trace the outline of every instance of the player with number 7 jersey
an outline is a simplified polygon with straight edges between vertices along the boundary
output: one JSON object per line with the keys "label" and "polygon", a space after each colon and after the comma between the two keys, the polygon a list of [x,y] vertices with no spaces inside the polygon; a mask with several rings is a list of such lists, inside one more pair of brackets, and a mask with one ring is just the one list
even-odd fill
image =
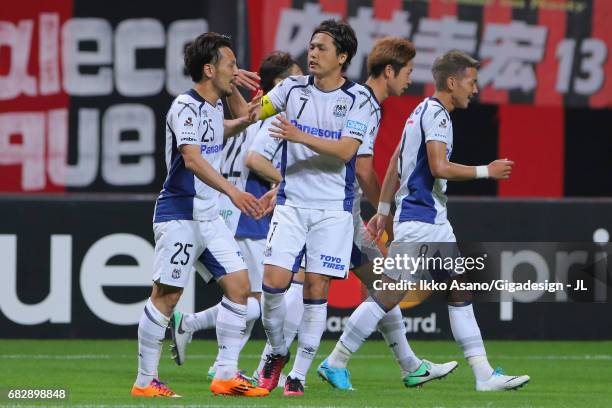
{"label": "player with number 7 jersey", "polygon": [[305,256],[304,307],[302,323],[298,331],[298,348],[295,363],[286,380],[284,394],[288,396],[303,395],[306,374],[316,354],[326,322],[328,289],[331,278],[347,278],[352,247],[353,227],[352,209],[354,199],[356,153],[366,134],[371,118],[371,96],[368,89],[343,77],[342,73],[348,66],[357,49],[357,41],[354,31],[348,24],[327,19],[313,31],[308,52],[309,76],[293,76],[284,80],[262,98],[262,118],[277,115],[270,129],[271,135],[281,139],[281,173],[283,178],[278,189],[276,206],[266,244],[264,263],[262,318],[271,349],[259,380],[259,385],[270,390],[276,387],[283,367],[290,359],[283,328],[286,313],[283,295]]}

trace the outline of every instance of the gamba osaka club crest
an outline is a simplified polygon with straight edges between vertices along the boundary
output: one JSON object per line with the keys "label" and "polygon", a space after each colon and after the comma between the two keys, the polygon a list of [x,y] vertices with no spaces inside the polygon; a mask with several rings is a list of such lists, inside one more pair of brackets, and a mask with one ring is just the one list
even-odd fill
{"label": "gamba osaka club crest", "polygon": [[334,107],[333,111],[333,115],[336,117],[340,118],[346,116],[348,109],[348,105],[350,101],[348,98],[338,98]]}

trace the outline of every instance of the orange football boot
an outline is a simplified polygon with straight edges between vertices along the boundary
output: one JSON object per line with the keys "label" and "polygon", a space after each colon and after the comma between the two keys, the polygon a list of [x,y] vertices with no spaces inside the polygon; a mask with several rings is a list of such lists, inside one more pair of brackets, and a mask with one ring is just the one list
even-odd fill
{"label": "orange football boot", "polygon": [[164,397],[177,398],[182,397],[171,390],[162,382],[156,379],[153,379],[148,386],[141,388],[134,385],[131,391],[131,396],[146,397]]}
{"label": "orange football boot", "polygon": [[254,386],[238,372],[234,378],[229,380],[213,379],[210,388],[214,395],[229,395],[234,396],[257,397],[269,395],[269,391],[266,389]]}

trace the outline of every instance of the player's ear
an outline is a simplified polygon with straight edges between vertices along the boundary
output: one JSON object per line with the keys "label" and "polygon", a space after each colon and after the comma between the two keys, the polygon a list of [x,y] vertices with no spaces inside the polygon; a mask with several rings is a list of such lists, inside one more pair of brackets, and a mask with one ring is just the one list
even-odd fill
{"label": "player's ear", "polygon": [[348,56],[346,53],[343,53],[339,54],[339,64],[342,65],[343,65],[346,60]]}
{"label": "player's ear", "polygon": [[384,69],[385,77],[386,79],[391,78],[395,76],[394,74],[395,74],[393,67],[389,64],[387,64]]}
{"label": "player's ear", "polygon": [[203,76],[207,78],[211,78],[214,76],[215,70],[214,65],[210,64],[204,64],[203,69]]}
{"label": "player's ear", "polygon": [[448,77],[446,83],[447,81],[447,86],[448,90],[452,92],[455,89],[456,85],[456,77],[451,75],[451,76]]}

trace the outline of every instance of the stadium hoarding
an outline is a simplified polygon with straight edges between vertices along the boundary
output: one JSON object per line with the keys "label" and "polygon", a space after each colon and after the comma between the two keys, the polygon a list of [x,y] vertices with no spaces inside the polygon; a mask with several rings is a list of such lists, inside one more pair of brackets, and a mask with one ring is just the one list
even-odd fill
{"label": "stadium hoarding", "polygon": [[[132,338],[145,301],[150,291],[153,248],[151,221],[154,198],[148,195],[133,196],[128,200],[122,195],[80,195],[71,197],[3,197],[0,202],[4,220],[0,227],[0,258],[4,260],[0,273],[3,284],[0,288],[0,337],[25,338]],[[450,200],[449,211],[457,236],[468,241],[490,240],[494,230],[498,232],[496,241],[509,241],[514,263],[528,269],[513,268],[510,277],[518,282],[521,274],[529,273],[540,280],[553,279],[558,268],[558,253],[573,248],[578,250],[595,237],[601,241],[612,228],[612,206],[610,201],[518,201],[514,202],[465,199]],[[478,321],[487,338],[557,339],[612,339],[612,315],[608,313],[611,281],[609,264],[603,274],[597,271],[584,285],[598,281],[596,298],[582,298],[567,290],[565,294],[531,293],[530,299],[511,291],[505,300],[477,298]],[[410,338],[443,339],[451,337],[445,301],[440,293],[425,301],[403,303]],[[332,282],[326,337],[338,337],[348,315],[364,299],[365,292],[355,277]],[[217,303],[221,295],[217,285],[205,285],[194,273],[178,307],[185,312],[201,310]],[[554,252],[549,249],[552,244],[533,245],[528,242],[563,241]],[[593,260],[578,255],[581,265],[591,265]],[[215,331],[205,331],[199,337],[212,338]],[[263,337],[263,332],[258,325],[253,336]],[[583,316],[597,316],[596,324]],[[573,330],[566,330],[568,321],[572,322]],[[534,252],[525,258],[524,249]],[[493,263],[493,270],[504,268]]]}
{"label": "stadium hoarding", "polygon": [[140,0],[119,3],[95,2],[84,0],[59,0],[52,2],[3,2],[0,6],[0,45],[3,51],[0,55],[0,164],[3,176],[0,182],[0,191],[17,192],[53,192],[76,191],[149,192],[158,191],[164,179],[165,116],[172,99],[192,87],[192,81],[183,71],[183,51],[186,44],[201,33],[208,31],[221,31],[240,41],[243,30],[238,18],[240,1],[224,2],[181,0],[170,7],[165,3]]}
{"label": "stadium hoarding", "polygon": [[606,159],[612,142],[608,135],[612,87],[612,59],[608,56],[612,41],[610,26],[612,3],[606,0],[543,1],[501,0],[436,0],[306,1],[272,0],[224,1],[176,0],[173,7],[139,0],[120,4],[73,0],[60,0],[52,2],[1,2],[0,7],[0,47],[0,107],[0,192],[158,192],[164,177],[164,118],[173,97],[191,85],[182,71],[181,52],[185,42],[206,29],[233,35],[239,65],[256,70],[265,54],[275,48],[286,49],[303,61],[311,29],[327,17],[344,17],[355,26],[360,46],[347,75],[359,81],[365,78],[365,58],[377,36],[398,35],[412,39],[418,48],[413,83],[406,96],[387,98],[377,145],[375,167],[382,176],[410,111],[433,89],[426,70],[435,54],[454,47],[467,50],[483,60],[480,82],[485,84],[478,103],[463,112],[453,113],[453,124],[458,137],[452,160],[479,164],[497,157],[510,157],[518,164],[511,180],[505,183],[467,183],[450,190],[459,194],[551,197],[612,195],[612,182],[589,177],[595,173],[606,174],[612,171],[612,162]]}
{"label": "stadium hoarding", "polygon": [[408,90],[408,94],[428,96],[432,91],[433,80],[430,70],[435,57],[450,49],[460,49],[482,61],[478,82],[482,90],[480,102],[497,104],[518,103],[553,106],[570,105],[575,106],[608,107],[612,105],[612,62],[608,57],[612,42],[612,33],[607,22],[612,16],[612,4],[605,0],[552,1],[464,0],[367,1],[357,2],[348,0],[299,2],[268,0],[249,0],[249,11],[256,9],[263,28],[254,34],[260,43],[251,54],[252,65],[257,65],[263,55],[275,49],[286,50],[299,60],[305,61],[308,43],[313,30],[324,18],[345,19],[354,28],[360,46],[347,71],[348,78],[358,81],[367,76],[366,62],[368,54],[376,39],[385,36],[397,36],[411,39],[417,50],[412,77],[413,85]]}
{"label": "stadium hoarding", "polygon": [[324,18],[344,18],[354,27],[360,45],[347,73],[350,78],[358,81],[366,78],[366,57],[376,38],[388,35],[409,38],[415,45],[417,52],[414,62],[413,82],[403,97],[389,97],[383,104],[383,118],[375,150],[375,167],[378,175],[384,175],[388,161],[397,144],[407,117],[423,98],[433,93],[432,77],[429,71],[435,56],[454,48],[464,50],[480,60],[479,85],[482,89],[475,104],[465,111],[452,113],[456,139],[452,160],[460,163],[479,164],[486,158],[509,157],[517,163],[510,181],[503,183],[463,183],[451,189],[451,193],[521,197],[612,196],[612,184],[597,185],[589,174],[608,174],[612,169],[612,163],[596,153],[592,160],[586,160],[593,152],[585,147],[595,144],[607,152],[612,148],[612,139],[601,134],[600,129],[611,129],[607,118],[612,101],[612,33],[609,22],[612,17],[612,2],[605,0],[550,1],[496,0],[380,0],[362,1],[340,0],[329,1],[249,0],[249,18],[252,26],[256,21],[259,29],[251,33],[251,65],[256,67],[263,55],[274,49],[286,50],[303,63],[312,30]]}

